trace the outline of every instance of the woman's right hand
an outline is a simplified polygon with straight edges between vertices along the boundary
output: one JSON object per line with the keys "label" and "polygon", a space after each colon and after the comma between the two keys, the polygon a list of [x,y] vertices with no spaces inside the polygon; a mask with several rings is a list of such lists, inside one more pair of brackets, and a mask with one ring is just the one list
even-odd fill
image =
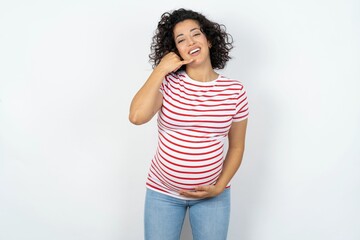
{"label": "woman's right hand", "polygon": [[193,59],[183,60],[175,53],[173,52],[169,52],[162,58],[160,62],[156,68],[160,69],[166,73],[164,74],[167,74],[171,72],[175,72],[183,65],[185,65],[190,63],[194,60]]}

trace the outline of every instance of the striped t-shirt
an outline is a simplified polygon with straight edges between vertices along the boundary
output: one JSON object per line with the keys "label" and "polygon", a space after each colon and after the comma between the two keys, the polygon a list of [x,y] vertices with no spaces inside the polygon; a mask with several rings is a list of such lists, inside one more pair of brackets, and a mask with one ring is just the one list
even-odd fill
{"label": "striped t-shirt", "polygon": [[246,119],[248,115],[248,105],[246,92],[243,86],[238,80],[230,79],[220,75],[217,79],[209,82],[201,82],[191,79],[184,70],[166,76],[160,88],[163,98],[163,104],[158,113],[158,146],[150,167],[146,185],[150,189],[182,199],[190,199],[178,194],[178,190],[193,190],[195,186],[210,185],[215,184],[222,170],[224,155],[224,143],[232,123]]}

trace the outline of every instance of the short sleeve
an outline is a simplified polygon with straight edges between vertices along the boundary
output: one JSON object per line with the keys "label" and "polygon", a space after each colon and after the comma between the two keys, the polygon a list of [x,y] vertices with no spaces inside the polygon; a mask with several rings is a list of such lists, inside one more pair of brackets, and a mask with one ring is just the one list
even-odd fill
{"label": "short sleeve", "polygon": [[168,79],[167,81],[168,76],[169,75],[165,76],[165,77],[162,82],[160,86],[159,90],[162,95],[164,95],[164,92],[166,88],[167,83],[168,85]]}
{"label": "short sleeve", "polygon": [[235,114],[233,117],[233,122],[238,122],[246,119],[247,117],[248,119],[249,111],[248,102],[247,93],[243,85],[236,100],[236,107]]}

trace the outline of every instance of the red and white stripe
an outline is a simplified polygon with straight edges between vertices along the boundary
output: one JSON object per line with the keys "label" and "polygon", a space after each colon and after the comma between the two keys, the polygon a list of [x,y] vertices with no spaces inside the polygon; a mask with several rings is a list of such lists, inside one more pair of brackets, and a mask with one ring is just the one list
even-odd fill
{"label": "red and white stripe", "polygon": [[163,95],[163,104],[158,114],[158,147],[155,155],[151,163],[147,181],[147,188],[180,198],[185,198],[178,194],[178,190],[192,190],[196,186],[215,184],[222,170],[224,155],[224,143],[232,122],[244,120],[248,117],[248,105],[246,92],[243,86],[239,81],[220,76],[216,80],[209,82],[199,82],[190,78],[183,70],[179,72],[167,75],[160,88]]}

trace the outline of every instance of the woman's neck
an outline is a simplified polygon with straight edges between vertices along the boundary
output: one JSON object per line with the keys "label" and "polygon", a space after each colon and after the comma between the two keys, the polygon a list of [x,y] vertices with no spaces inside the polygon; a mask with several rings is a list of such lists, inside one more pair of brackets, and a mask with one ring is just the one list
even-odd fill
{"label": "woman's neck", "polygon": [[189,77],[194,80],[201,82],[207,82],[212,81],[218,78],[218,75],[211,66],[207,67],[201,67],[193,68],[189,66],[186,67],[186,72]]}

